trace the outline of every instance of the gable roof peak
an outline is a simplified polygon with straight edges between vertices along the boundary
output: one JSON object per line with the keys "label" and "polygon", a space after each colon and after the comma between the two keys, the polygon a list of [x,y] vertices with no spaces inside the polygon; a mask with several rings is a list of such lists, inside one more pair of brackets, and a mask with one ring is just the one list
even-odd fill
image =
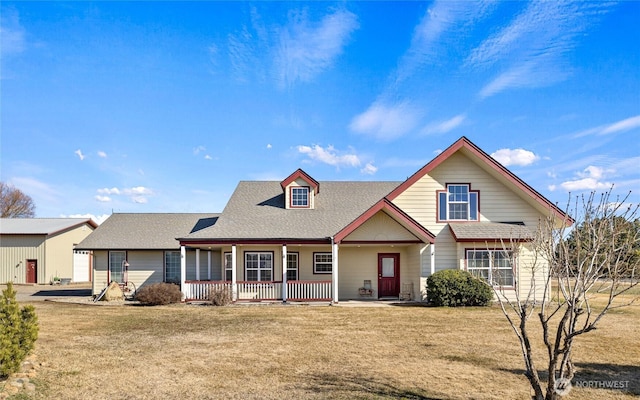
{"label": "gable roof peak", "polygon": [[462,150],[466,157],[474,158],[489,169],[502,176],[511,183],[512,187],[524,193],[536,203],[550,212],[572,221],[570,217],[563,211],[504,166],[483,150],[466,137],[463,136],[439,154],[390,193],[387,198],[392,201],[408,188],[421,178],[429,173],[454,154]]}
{"label": "gable roof peak", "polygon": [[280,184],[283,190],[290,184],[297,179],[300,178],[304,180],[312,186],[316,193],[319,193],[319,183],[302,169],[299,168],[282,181],[281,180]]}

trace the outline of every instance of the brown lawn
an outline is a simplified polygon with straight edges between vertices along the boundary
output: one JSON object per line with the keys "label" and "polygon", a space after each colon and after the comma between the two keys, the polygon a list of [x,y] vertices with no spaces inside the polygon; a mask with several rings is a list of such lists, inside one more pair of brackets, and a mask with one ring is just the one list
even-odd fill
{"label": "brown lawn", "polygon": [[[522,372],[522,360],[514,334],[498,308],[472,308],[460,309],[413,307],[364,308],[297,306],[239,306],[223,307],[180,305],[159,307],[97,306],[39,301],[36,305],[41,327],[35,353],[38,362],[44,362],[35,381],[38,388],[32,398],[53,399],[218,399],[298,399],[313,398],[362,399],[529,399],[531,394]],[[580,338],[573,358],[579,368],[578,376],[588,380],[628,380],[628,390],[584,389],[574,388],[568,399],[630,399],[640,394],[640,307],[635,306],[607,314],[598,330]]]}

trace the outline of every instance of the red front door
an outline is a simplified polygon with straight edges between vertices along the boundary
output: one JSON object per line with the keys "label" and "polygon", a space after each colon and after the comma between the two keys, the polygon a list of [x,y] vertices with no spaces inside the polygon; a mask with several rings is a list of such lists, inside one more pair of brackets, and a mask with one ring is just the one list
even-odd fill
{"label": "red front door", "polygon": [[26,283],[37,283],[37,260],[27,260],[26,265]]}
{"label": "red front door", "polygon": [[379,275],[378,286],[378,291],[379,297],[398,297],[400,290],[400,277],[399,275],[400,257],[399,253],[378,253],[378,271]]}

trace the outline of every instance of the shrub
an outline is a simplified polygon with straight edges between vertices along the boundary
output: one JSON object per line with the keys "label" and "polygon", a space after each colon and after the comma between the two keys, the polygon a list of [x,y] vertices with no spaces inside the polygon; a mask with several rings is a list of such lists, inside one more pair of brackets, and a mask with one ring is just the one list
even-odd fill
{"label": "shrub", "polygon": [[427,279],[427,298],[428,302],[436,306],[447,306],[451,307],[462,306],[488,306],[493,298],[493,292],[488,284],[466,271],[458,270],[443,270],[435,273]]}
{"label": "shrub", "polygon": [[33,305],[27,305],[20,308],[16,300],[16,294],[10,281],[0,297],[0,377],[5,377],[12,373],[17,372],[26,357],[34,347],[36,341],[38,336],[38,326],[37,317]]}
{"label": "shrub", "polygon": [[150,285],[144,286],[139,290],[138,290],[135,298],[142,304],[147,305],[163,305],[177,303],[181,302],[182,296],[179,286],[171,283],[155,283]]}
{"label": "shrub", "polygon": [[230,287],[214,287],[210,289],[208,297],[208,301],[210,301],[212,305],[217,306],[226,306],[232,302],[232,295]]}

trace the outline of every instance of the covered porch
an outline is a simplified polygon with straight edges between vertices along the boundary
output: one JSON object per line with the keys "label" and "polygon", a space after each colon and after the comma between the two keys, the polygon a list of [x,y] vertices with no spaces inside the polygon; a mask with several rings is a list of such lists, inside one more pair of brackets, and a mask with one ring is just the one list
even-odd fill
{"label": "covered porch", "polygon": [[[222,245],[210,243],[200,244],[190,243],[188,252],[186,246],[181,245],[181,288],[185,301],[206,301],[212,291],[228,291],[233,301],[284,301],[337,301],[338,245],[314,243],[298,244],[291,246],[266,243]],[[218,263],[214,262],[213,270],[210,256],[212,248],[221,259]],[[203,268],[200,253],[207,253],[205,276],[201,277]],[[195,262],[187,262],[187,253],[195,254]],[[213,276],[223,278],[218,280],[211,280]],[[315,259],[321,260],[323,264],[315,263]],[[185,279],[194,275],[196,279]]]}

